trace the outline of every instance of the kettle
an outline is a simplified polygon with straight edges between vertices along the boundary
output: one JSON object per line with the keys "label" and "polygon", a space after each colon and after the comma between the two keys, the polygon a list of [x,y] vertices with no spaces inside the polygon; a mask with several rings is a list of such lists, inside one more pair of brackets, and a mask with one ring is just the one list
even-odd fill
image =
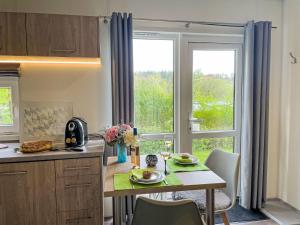
{"label": "kettle", "polygon": [[65,145],[68,147],[80,147],[85,145],[88,141],[87,122],[83,119],[78,117],[74,117],[68,121],[66,125],[65,134]]}

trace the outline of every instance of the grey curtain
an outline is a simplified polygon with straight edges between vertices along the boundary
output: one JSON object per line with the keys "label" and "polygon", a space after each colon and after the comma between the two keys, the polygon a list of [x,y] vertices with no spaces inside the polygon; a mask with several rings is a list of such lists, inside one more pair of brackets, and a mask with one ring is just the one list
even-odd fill
{"label": "grey curtain", "polygon": [[[120,13],[113,13],[111,19],[110,25],[111,33],[111,67],[112,89],[112,118],[113,126],[122,123],[132,123],[134,114],[133,81],[133,59],[132,16],[131,14],[124,13],[123,15]],[[135,201],[135,196],[125,196],[127,197],[114,198],[113,203],[114,209],[121,207],[122,215],[117,215],[115,209],[114,211],[114,218],[122,224],[131,224]],[[116,149],[114,149],[113,154],[116,155]]]}
{"label": "grey curtain", "polygon": [[270,60],[271,31],[272,27],[271,22],[259,22],[255,23],[252,21],[247,24],[245,31],[244,50],[244,71],[242,105],[242,122],[241,145],[241,205],[246,208],[259,209],[262,207],[266,199],[267,158],[268,150],[268,122],[269,94]]}
{"label": "grey curtain", "polygon": [[111,19],[111,62],[112,84],[112,105],[113,121],[112,119],[114,125],[121,123],[129,123],[133,122],[133,101],[134,103],[133,94],[133,70],[132,35],[132,15],[125,13],[123,15],[120,13],[113,13]]}

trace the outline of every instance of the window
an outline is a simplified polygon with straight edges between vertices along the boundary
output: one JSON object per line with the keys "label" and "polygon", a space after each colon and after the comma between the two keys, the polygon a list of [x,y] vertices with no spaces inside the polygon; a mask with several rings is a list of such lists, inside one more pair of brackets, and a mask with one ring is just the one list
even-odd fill
{"label": "window", "polygon": [[142,154],[156,153],[166,150],[171,141],[173,151],[194,153],[203,163],[212,150],[219,149],[230,152],[239,152],[240,146],[241,89],[242,45],[243,36],[216,36],[169,33],[136,32],[133,41],[134,78],[134,100],[135,126],[139,128],[139,133],[141,137],[140,147]]}
{"label": "window", "polygon": [[18,78],[14,77],[0,77],[0,136],[11,134],[18,134],[19,130],[19,112],[18,108],[19,104],[18,91]]}
{"label": "window", "polygon": [[139,132],[142,138],[140,145],[141,152],[144,154],[149,153],[157,153],[165,149],[165,143],[167,140],[174,142],[175,125],[175,106],[174,83],[175,77],[174,60],[175,50],[174,52],[175,40],[174,36],[170,36],[159,34],[155,34],[154,36],[136,33],[133,42],[134,74],[134,100],[135,126],[139,128]]}

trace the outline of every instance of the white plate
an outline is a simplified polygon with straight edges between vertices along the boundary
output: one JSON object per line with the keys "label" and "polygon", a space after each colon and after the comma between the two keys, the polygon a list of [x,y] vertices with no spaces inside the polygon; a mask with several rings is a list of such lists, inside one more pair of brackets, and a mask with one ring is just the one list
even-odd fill
{"label": "white plate", "polygon": [[165,179],[165,176],[163,172],[159,171],[153,171],[151,177],[148,179],[142,179],[144,178],[137,179],[132,176],[130,176],[130,180],[135,183],[146,184],[153,184],[161,182]]}
{"label": "white plate", "polygon": [[189,155],[189,158],[193,161],[191,162],[181,162],[175,159],[173,159],[175,163],[176,162],[177,164],[186,165],[193,165],[198,164],[198,158],[192,155]]}

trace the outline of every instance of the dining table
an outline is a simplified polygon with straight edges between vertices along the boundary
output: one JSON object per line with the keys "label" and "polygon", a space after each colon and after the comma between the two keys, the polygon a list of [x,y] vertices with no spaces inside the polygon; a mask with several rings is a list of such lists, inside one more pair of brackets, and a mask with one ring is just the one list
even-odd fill
{"label": "dining table", "polygon": [[[166,183],[165,185],[157,186],[149,185],[142,188],[135,188],[133,184],[132,187],[122,189],[116,187],[114,183],[114,178],[116,174],[128,174],[132,169],[133,165],[131,162],[129,155],[126,163],[117,163],[117,157],[108,157],[107,164],[104,168],[103,174],[104,178],[104,197],[113,197],[113,221],[114,225],[130,224],[128,216],[126,217],[123,212],[126,207],[122,202],[122,198],[131,196],[135,196],[147,194],[171,192],[195,190],[206,190],[206,221],[207,225],[214,225],[214,210],[215,202],[214,195],[215,189],[221,189],[226,188],[226,182],[214,172],[210,170],[190,171],[183,172],[183,171],[175,173],[176,177],[181,183],[175,185]],[[158,156],[158,162],[155,169],[163,172],[165,167],[164,160]],[[145,156],[140,156],[140,168],[148,168],[145,160]]]}

